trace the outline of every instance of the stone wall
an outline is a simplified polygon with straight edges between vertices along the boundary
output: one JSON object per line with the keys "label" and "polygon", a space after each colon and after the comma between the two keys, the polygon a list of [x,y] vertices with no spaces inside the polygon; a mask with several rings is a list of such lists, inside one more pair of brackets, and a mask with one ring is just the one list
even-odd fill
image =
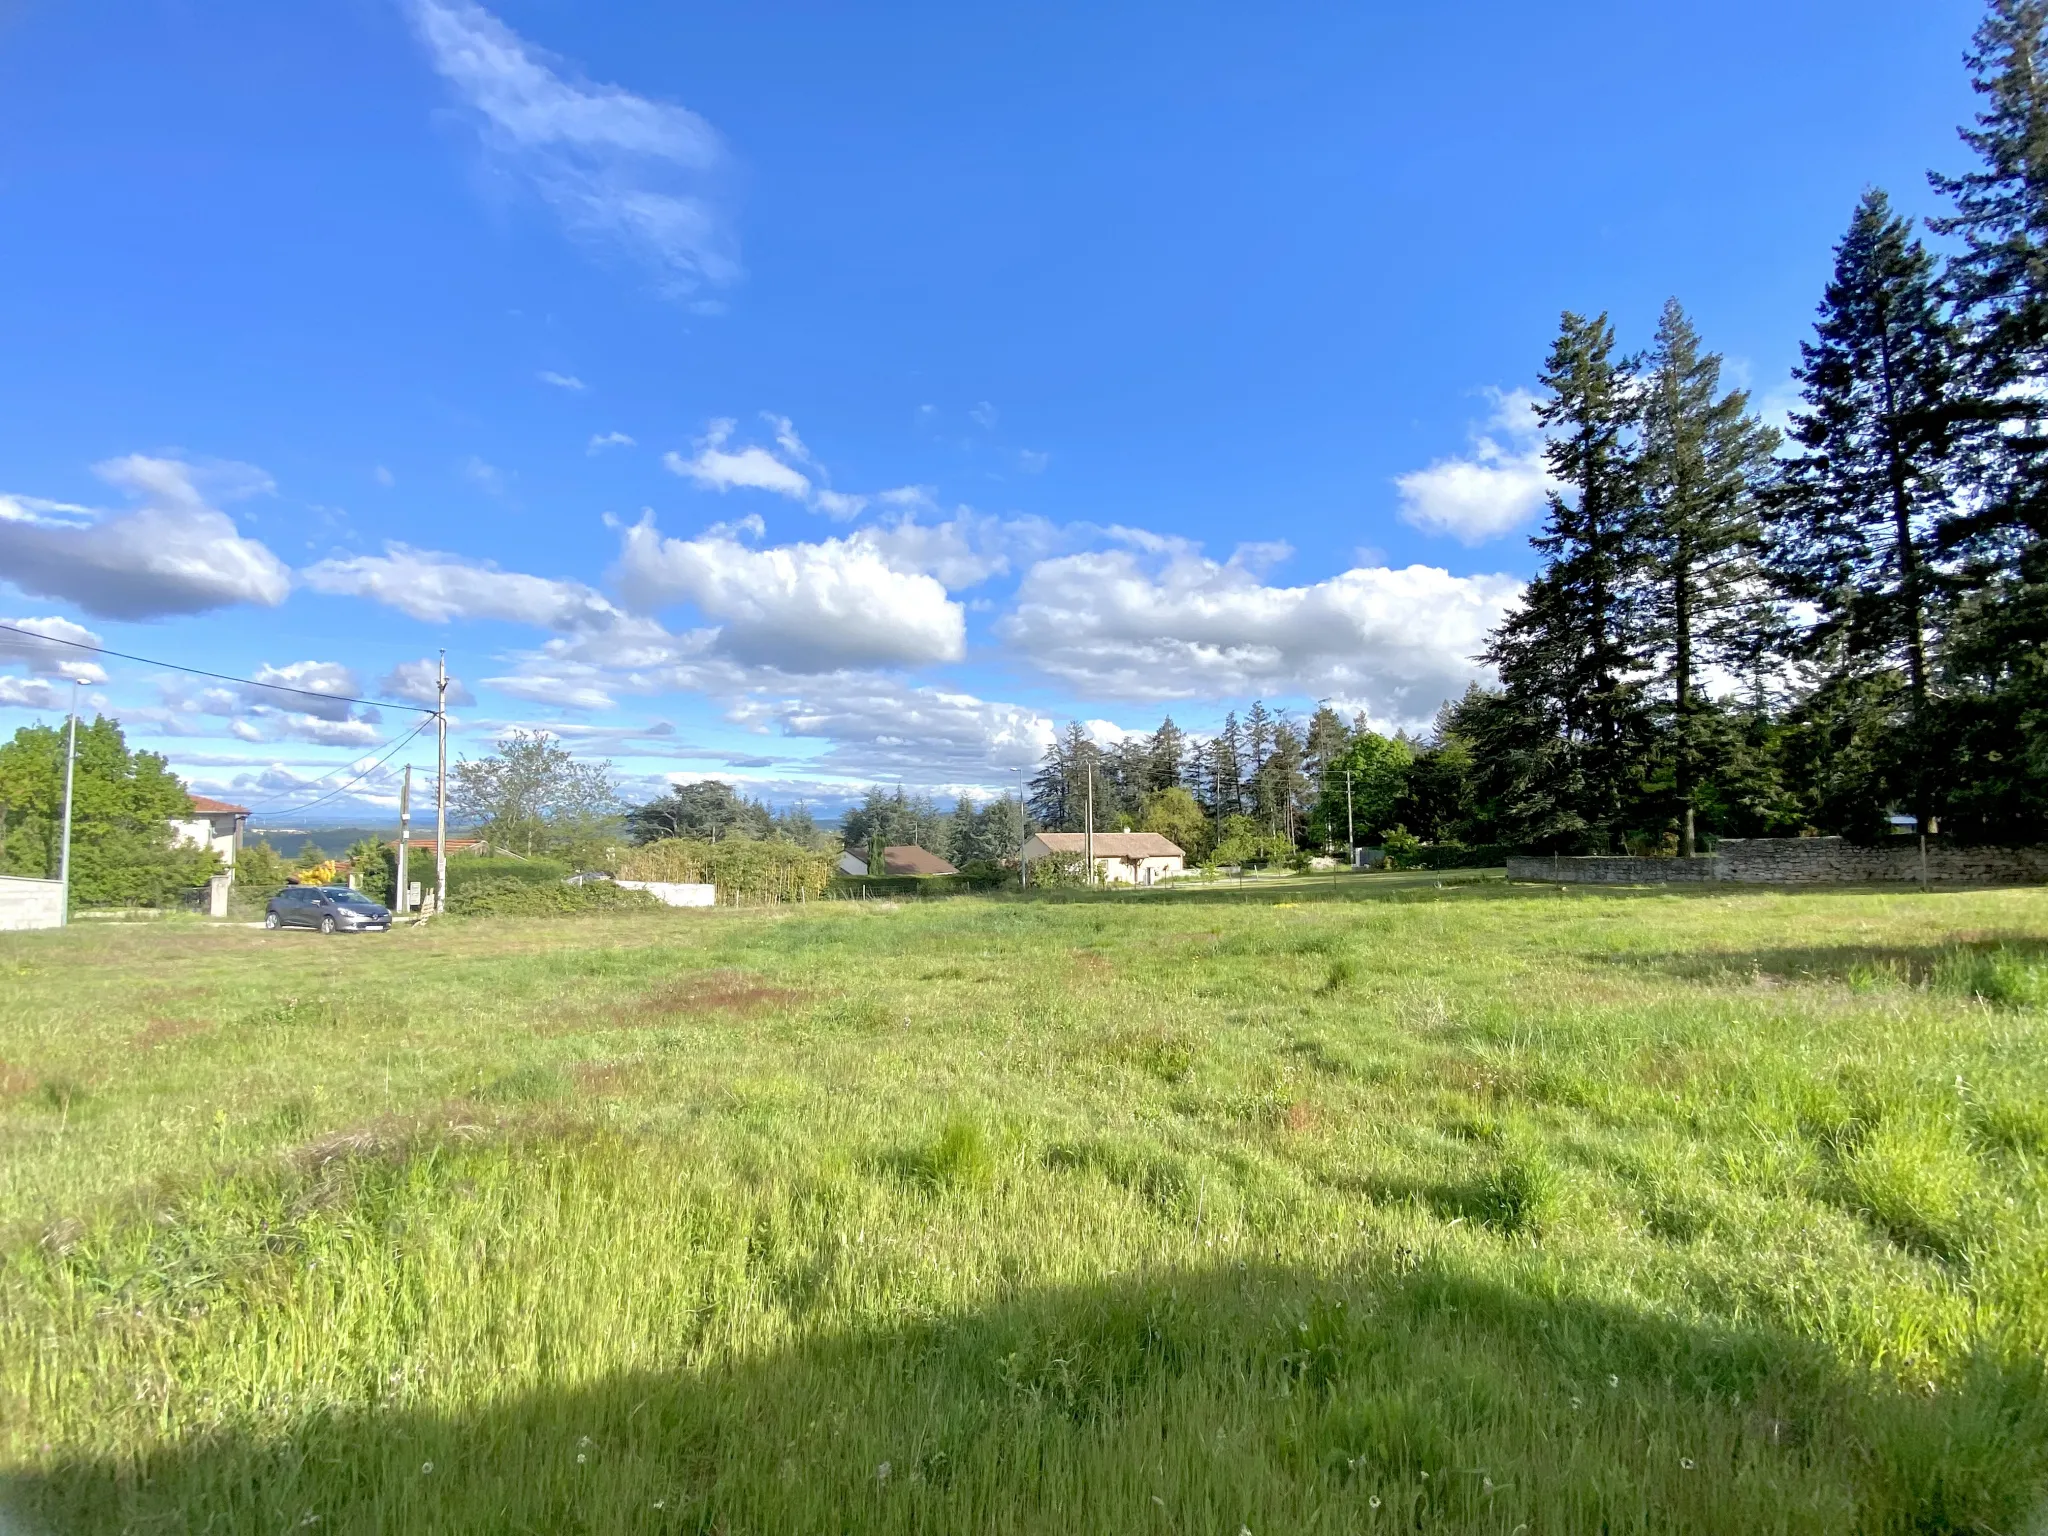
{"label": "stone wall", "polygon": [[63,887],[58,881],[0,876],[0,930],[22,930],[60,927],[63,922]]}
{"label": "stone wall", "polygon": [[[1739,883],[1917,883],[1923,878],[1920,848],[1908,842],[1876,846],[1856,845],[1838,837],[1721,839],[1712,855],[1689,860],[1673,858],[1516,856],[1506,861],[1509,880],[1561,883],[1639,884],[1720,881]],[[2048,883],[2048,848],[1960,847],[1929,843],[1924,872],[1929,883],[1954,884]]]}

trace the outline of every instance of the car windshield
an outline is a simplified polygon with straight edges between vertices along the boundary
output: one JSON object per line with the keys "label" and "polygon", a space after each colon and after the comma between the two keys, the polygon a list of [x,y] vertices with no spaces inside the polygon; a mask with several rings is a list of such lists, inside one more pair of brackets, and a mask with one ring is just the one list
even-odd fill
{"label": "car windshield", "polygon": [[361,893],[350,890],[341,889],[328,892],[333,900],[339,904],[365,908],[372,908],[379,905]]}

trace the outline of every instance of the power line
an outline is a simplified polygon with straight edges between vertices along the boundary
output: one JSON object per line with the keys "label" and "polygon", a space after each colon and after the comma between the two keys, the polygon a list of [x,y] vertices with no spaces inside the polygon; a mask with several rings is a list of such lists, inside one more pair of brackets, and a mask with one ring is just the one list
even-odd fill
{"label": "power line", "polygon": [[125,653],[103,647],[42,634],[0,621],[0,629],[46,643],[113,657],[249,687],[265,689],[333,702],[344,702],[376,708],[387,707],[410,710],[432,717],[437,711],[423,706],[387,700],[371,700],[237,677]]}
{"label": "power line", "polygon": [[433,713],[429,711],[429,717],[400,739],[381,757],[333,790],[313,801],[300,804],[281,802],[250,808],[248,815],[252,816],[282,809],[301,811],[313,808],[345,792],[387,762],[400,750],[424,732],[433,721]]}

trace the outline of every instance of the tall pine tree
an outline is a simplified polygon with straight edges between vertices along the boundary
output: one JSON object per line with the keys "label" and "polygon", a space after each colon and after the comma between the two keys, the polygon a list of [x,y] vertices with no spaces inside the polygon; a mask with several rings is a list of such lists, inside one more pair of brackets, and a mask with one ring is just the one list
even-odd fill
{"label": "tall pine tree", "polygon": [[1983,109],[1962,136],[1981,164],[1964,176],[1931,178],[1953,203],[1953,214],[1931,222],[1937,232],[1959,238],[1963,249],[1948,263],[1947,278],[1964,327],[1964,399],[1956,411],[1964,440],[1957,511],[1942,522],[1941,542],[1956,557],[1959,591],[1946,658],[1954,691],[1942,709],[1950,808],[1963,832],[1999,836],[2035,836],[2048,813],[2048,0],[1993,0],[1968,58]]}
{"label": "tall pine tree", "polygon": [[1660,673],[1670,709],[1669,743],[1682,856],[1695,855],[1701,772],[1709,766],[1703,716],[1712,707],[1702,688],[1706,669],[1741,655],[1757,589],[1757,492],[1770,466],[1778,434],[1749,414],[1746,391],[1721,391],[1721,357],[1703,350],[1696,332],[1675,299],[1664,308],[1642,389],[1640,550],[1645,653]]}
{"label": "tall pine tree", "polygon": [[1548,395],[1536,412],[1547,436],[1546,465],[1558,488],[1549,493],[1545,530],[1532,541],[1545,563],[1526,588],[1521,606],[1492,634],[1484,657],[1500,671],[1502,696],[1473,704],[1473,721],[1484,721],[1486,739],[1513,751],[1495,763],[1501,774],[1476,786],[1509,837],[1536,847],[1617,850],[1641,772],[1645,729],[1628,595],[1634,583],[1639,492],[1634,442],[1636,391],[1633,365],[1615,355],[1615,334],[1605,314],[1591,319],[1566,312],[1540,381]]}
{"label": "tall pine tree", "polygon": [[[1881,700],[1886,679],[1904,679],[1903,696],[1862,717],[1877,731],[1859,758],[1876,771],[1860,796],[1873,809],[1902,795],[1925,832],[1931,809],[1929,764],[1937,746],[1929,716],[1943,609],[1934,542],[1937,522],[1950,504],[1951,405],[1956,335],[1939,294],[1934,260],[1881,191],[1871,190],[1860,200],[1837,254],[1812,341],[1802,344],[1798,378],[1805,408],[1793,416],[1791,435],[1798,447],[1767,500],[1768,564],[1785,594],[1815,616],[1793,639],[1792,651],[1803,662],[1828,666],[1831,698]],[[1851,676],[1871,678],[1877,689],[1847,689]]]}

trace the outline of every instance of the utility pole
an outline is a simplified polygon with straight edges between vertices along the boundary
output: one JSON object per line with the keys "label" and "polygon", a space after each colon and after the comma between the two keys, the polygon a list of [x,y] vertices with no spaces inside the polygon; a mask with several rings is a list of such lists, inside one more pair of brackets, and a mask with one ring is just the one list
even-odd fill
{"label": "utility pole", "polygon": [[439,655],[437,687],[437,770],[436,793],[436,882],[435,911],[437,915],[445,911],[447,899],[446,860],[446,823],[447,735],[446,702],[448,684],[445,649]]}
{"label": "utility pole", "polygon": [[1026,856],[1029,838],[1028,820],[1023,793],[1021,788],[1018,793],[1020,836],[1020,890],[1028,890],[1028,860]]}
{"label": "utility pole", "polygon": [[410,817],[410,792],[411,764],[405,766],[401,790],[400,813],[400,835],[397,849],[394,898],[392,905],[401,914],[409,913],[411,909],[407,901],[408,885],[408,860]]}
{"label": "utility pole", "polygon": [[1096,885],[1096,873],[1094,839],[1094,764],[1091,756],[1087,764],[1086,821],[1086,856],[1088,867],[1088,885]]}
{"label": "utility pole", "polygon": [[1352,866],[1356,868],[1356,850],[1355,821],[1353,803],[1352,770],[1347,766],[1345,771],[1347,798],[1347,859]]}
{"label": "utility pole", "polygon": [[78,691],[81,684],[74,679],[73,702],[69,725],[65,780],[64,805],[59,878],[62,886],[61,899],[60,925],[67,925],[70,907],[70,871],[73,816],[73,800],[78,714]]}

